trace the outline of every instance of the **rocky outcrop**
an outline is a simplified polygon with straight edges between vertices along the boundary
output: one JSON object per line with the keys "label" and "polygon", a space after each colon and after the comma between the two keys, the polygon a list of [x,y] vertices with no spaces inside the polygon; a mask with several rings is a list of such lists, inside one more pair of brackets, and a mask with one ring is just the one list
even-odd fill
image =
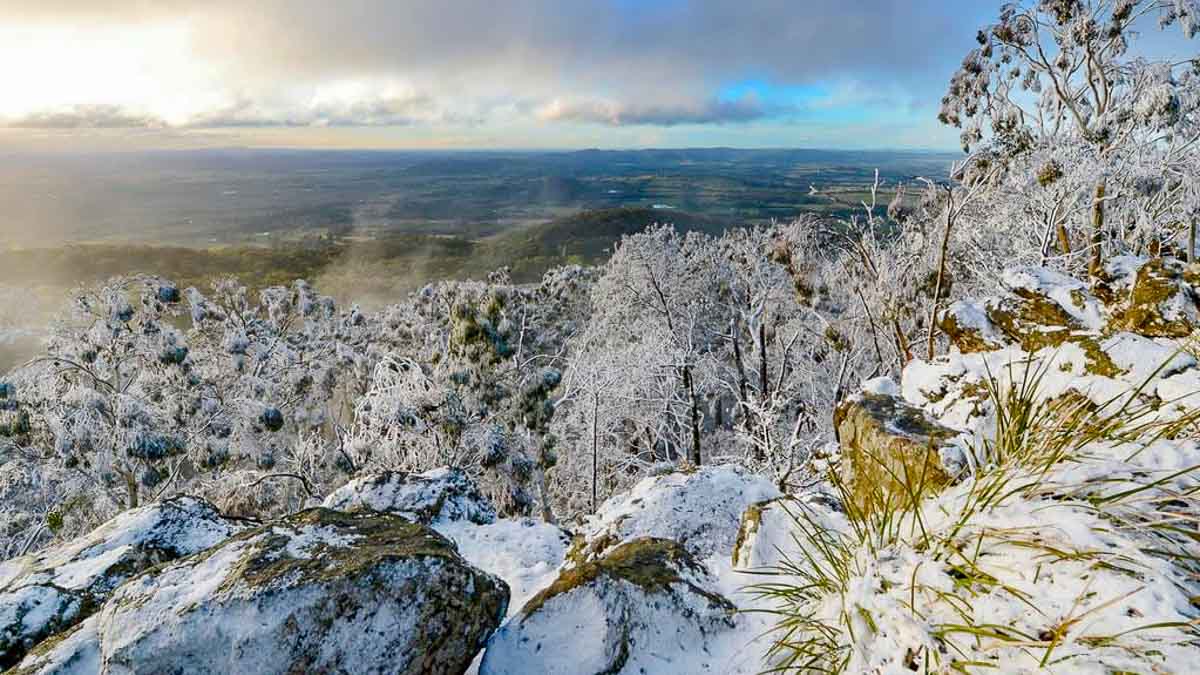
{"label": "rocky outcrop", "polygon": [[752,504],[777,497],[780,493],[769,480],[733,466],[707,466],[688,472],[677,472],[645,479],[627,493],[615,496],[604,503],[582,532],[569,556],[575,562],[599,559],[622,544],[647,537],[667,539],[680,543],[695,559],[702,561],[716,555],[726,558],[736,540],[742,512]]}
{"label": "rocky outcrop", "polygon": [[124,584],[100,612],[98,632],[104,672],[127,674],[177,672],[278,674],[304,672],[405,673],[462,673],[506,613],[509,591],[502,581],[468,566],[450,542],[427,527],[391,514],[365,512],[352,514],[314,508],[243,533],[200,554],[170,564]]}
{"label": "rocky outcrop", "polygon": [[735,629],[735,606],[711,589],[714,581],[681,544],[669,540],[645,538],[618,545],[599,558],[564,571],[552,585],[537,595],[490,641],[480,671],[482,675],[571,675],[724,671],[718,662],[709,663],[709,647],[717,636]]}
{"label": "rocky outcrop", "polygon": [[194,498],[178,498],[164,502],[126,511],[85,536],[38,554],[0,563],[0,669],[14,665],[30,650],[47,638],[70,628],[95,613],[117,587],[133,576],[156,565],[202,551],[223,541],[243,528],[242,524],[223,518],[211,504]]}
{"label": "rocky outcrop", "polygon": [[496,511],[462,469],[440,468],[421,474],[389,472],[359,478],[338,489],[326,498],[323,504],[325,508],[346,512],[369,511],[393,513],[417,522],[428,524],[441,521],[467,521],[477,524],[489,524],[496,520]]}
{"label": "rocky outcrop", "polygon": [[1200,325],[1200,266],[1192,265],[1173,259],[1155,258],[1145,261],[1128,258],[1119,258],[1106,265],[1104,277],[1096,282],[1096,292],[1108,298],[1112,306],[1110,326],[1113,330],[1124,330],[1147,337],[1183,338],[1191,335]]}
{"label": "rocky outcrop", "polygon": [[[962,301],[955,303],[939,317],[939,326],[962,354],[996,350],[1015,343],[1028,353],[1070,342],[1095,353],[1097,341],[1122,331],[1150,338],[1179,338],[1189,336],[1200,327],[1200,267],[1172,259],[1119,257],[1112,259],[1090,285],[1052,271],[1040,268],[1018,268],[1004,272],[1003,281],[1008,293],[981,301]],[[1099,372],[1108,367],[1101,362],[1095,368]]]}
{"label": "rocky outcrop", "polygon": [[858,512],[865,515],[880,509],[893,509],[912,500],[915,495],[939,489],[951,483],[963,468],[960,448],[953,441],[958,434],[934,420],[922,410],[904,401],[895,385],[886,380],[877,380],[867,386],[864,391],[845,400],[835,409],[834,424],[841,451],[842,478]]}

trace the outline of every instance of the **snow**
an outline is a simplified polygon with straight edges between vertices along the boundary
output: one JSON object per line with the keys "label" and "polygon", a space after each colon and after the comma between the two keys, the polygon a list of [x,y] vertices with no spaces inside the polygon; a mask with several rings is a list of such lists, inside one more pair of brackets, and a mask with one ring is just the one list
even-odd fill
{"label": "snow", "polygon": [[509,617],[516,615],[535,594],[550,585],[557,577],[571,543],[571,538],[566,532],[553,525],[530,519],[504,519],[488,525],[477,525],[463,521],[451,521],[435,524],[434,529],[454,542],[463,558],[476,567],[504,580],[510,588]]}
{"label": "snow", "polygon": [[862,388],[862,393],[870,394],[880,396],[899,397],[901,394],[900,390],[892,378],[888,377],[878,377],[863,383]]}

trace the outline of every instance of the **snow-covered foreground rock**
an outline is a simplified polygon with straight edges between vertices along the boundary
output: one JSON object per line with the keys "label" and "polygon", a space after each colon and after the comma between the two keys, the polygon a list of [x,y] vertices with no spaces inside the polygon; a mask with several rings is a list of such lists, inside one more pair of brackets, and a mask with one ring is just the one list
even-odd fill
{"label": "snow-covered foreground rock", "polygon": [[213,549],[137,578],[121,587],[101,612],[99,631],[103,664],[106,673],[162,673],[183,669],[191,673],[283,673],[306,672],[402,673],[460,673],[507,612],[508,590],[503,582],[465,564],[450,542],[426,527],[395,516],[377,513],[350,514],[315,508],[240,535]]}
{"label": "snow-covered foreground rock", "polygon": [[27,652],[47,637],[70,628],[96,611],[123,582],[150,567],[202,551],[218,544],[246,526],[224,518],[210,504],[193,498],[179,498],[125,512],[85,536],[38,554],[0,563],[0,668],[12,666]]}
{"label": "snow-covered foreground rock", "polygon": [[579,531],[562,567],[546,587],[515,613],[490,642],[479,671],[484,674],[625,673],[760,673],[766,645],[758,639],[767,626],[760,617],[741,613],[752,600],[742,589],[758,579],[733,567],[733,551],[739,539],[743,513],[754,504],[781,496],[770,481],[733,467],[716,466],[644,479],[627,494],[616,495]]}

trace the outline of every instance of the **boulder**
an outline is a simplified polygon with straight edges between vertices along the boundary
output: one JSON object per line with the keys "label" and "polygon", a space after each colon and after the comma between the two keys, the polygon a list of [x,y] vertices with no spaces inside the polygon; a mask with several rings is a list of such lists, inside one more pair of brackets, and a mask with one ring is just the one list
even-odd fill
{"label": "boulder", "polygon": [[1002,348],[1006,343],[1006,337],[990,319],[985,305],[969,301],[957,301],[939,316],[938,326],[951,342],[956,347],[964,354],[990,351]]}
{"label": "boulder", "polygon": [[348,512],[369,511],[393,513],[424,524],[431,524],[436,522],[465,520],[477,524],[487,524],[496,521],[496,510],[480,492],[472,480],[461,469],[441,468],[421,474],[389,472],[359,478],[336,490],[325,499],[322,506],[329,509]]}
{"label": "boulder", "polygon": [[894,508],[910,501],[912,496],[923,491],[937,490],[951,483],[965,466],[961,450],[953,441],[957,433],[940,424],[920,409],[903,400],[889,380],[886,387],[877,382],[869,383],[864,391],[845,400],[835,410],[834,425],[842,453],[841,466],[842,478],[856,509],[864,515],[885,507]]}
{"label": "boulder", "polygon": [[245,526],[222,517],[210,503],[194,498],[182,497],[124,512],[86,535],[54,548],[0,564],[0,668],[12,666],[41,641],[78,623],[94,613],[121,583],[153,566],[199,552],[225,540]]}
{"label": "boulder", "polygon": [[564,571],[551,586],[537,595],[491,639],[483,658],[480,675],[554,675],[727,672],[720,663],[721,655],[710,652],[709,646],[736,628],[734,605],[711,589],[714,580],[681,544],[667,540],[646,538],[619,545],[600,558]]}
{"label": "boulder", "polygon": [[726,560],[736,541],[742,513],[752,504],[777,497],[781,494],[770,480],[733,466],[706,466],[689,472],[677,472],[643,479],[629,492],[615,496],[604,503],[582,532],[569,556],[573,563],[598,559],[624,543],[647,537],[669,539],[679,543],[696,559],[701,561],[717,555]]}
{"label": "boulder", "polygon": [[373,512],[346,513],[321,508],[308,510],[238,535],[210,549],[131,580],[118,589],[100,613],[99,637],[105,673],[129,675],[171,672],[279,674],[305,672],[392,673],[462,673],[506,614],[509,592],[504,582],[471,567],[458,555],[453,544],[429,528],[395,515]]}

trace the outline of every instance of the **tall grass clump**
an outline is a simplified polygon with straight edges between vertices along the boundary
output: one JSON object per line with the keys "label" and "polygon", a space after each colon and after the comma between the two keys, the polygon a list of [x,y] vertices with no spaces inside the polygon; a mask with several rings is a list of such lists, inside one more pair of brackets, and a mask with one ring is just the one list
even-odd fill
{"label": "tall grass clump", "polygon": [[[828,472],[844,513],[835,518],[808,504],[790,506],[793,544],[776,566],[759,572],[766,580],[752,587],[773,624],[767,672],[995,672],[999,670],[1094,667],[1101,672],[1174,672],[1200,643],[1200,450],[1196,443],[1200,409],[1166,414],[1169,405],[1142,394],[1161,368],[1140,386],[1100,402],[1079,393],[1045,397],[1052,360],[1014,362],[986,379],[988,416],[968,448],[971,469],[952,486],[936,490],[918,476],[906,481],[904,498],[888,497],[881,486],[865,501],[860,494],[873,486],[854,485],[858,500],[838,470]],[[854,504],[872,503],[869,512]]]}

